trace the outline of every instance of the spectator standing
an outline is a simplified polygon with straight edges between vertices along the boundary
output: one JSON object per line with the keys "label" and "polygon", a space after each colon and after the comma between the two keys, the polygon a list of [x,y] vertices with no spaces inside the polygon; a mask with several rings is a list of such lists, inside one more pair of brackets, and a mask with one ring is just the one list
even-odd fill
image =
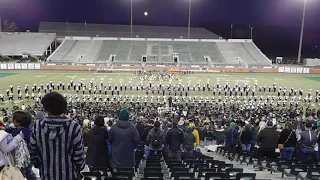
{"label": "spectator standing", "polygon": [[86,164],[90,167],[108,167],[109,163],[109,157],[108,159],[109,154],[109,150],[107,140],[108,142],[108,132],[105,126],[104,118],[102,116],[98,116],[95,120],[94,123],[94,127],[90,130],[88,134],[89,138],[89,144],[87,152],[86,160]]}
{"label": "spectator standing", "polygon": [[147,144],[149,144],[150,154],[153,155],[157,156],[161,156],[161,153],[163,149],[165,140],[165,135],[162,130],[161,132],[160,126],[160,122],[159,121],[155,121],[154,126],[155,127],[151,129],[148,134],[147,139],[146,141],[150,143]]}
{"label": "spectator standing", "polygon": [[252,136],[253,136],[251,130],[251,126],[250,124],[246,124],[245,127],[240,136],[241,148],[243,152],[249,152],[251,150],[251,146]]}
{"label": "spectator standing", "polygon": [[297,144],[297,140],[295,132],[294,132],[292,124],[290,122],[286,122],[285,127],[280,133],[279,139],[278,140],[278,144],[283,144],[284,148],[285,149],[280,150],[280,156],[282,159],[286,159],[291,160],[293,156],[295,149],[295,148]]}
{"label": "spectator standing", "polygon": [[315,159],[314,154],[315,144],[316,146],[317,141],[317,137],[316,132],[312,130],[312,123],[308,122],[306,122],[305,125],[305,130],[301,132],[298,138],[299,148],[299,154],[301,159]]}
{"label": "spectator standing", "polygon": [[184,142],[183,147],[188,154],[189,156],[193,156],[195,147],[194,145],[196,142],[196,138],[192,132],[193,129],[190,127],[189,126],[186,130],[186,133],[184,135]]}
{"label": "spectator standing", "polygon": [[143,141],[144,145],[144,152],[145,154],[144,153],[145,160],[150,154],[150,147],[149,149],[150,142],[147,141],[147,137],[150,131],[153,127],[154,126],[154,122],[153,120],[149,120],[147,125],[146,125],[142,134],[142,138],[139,138]]}
{"label": "spectator standing", "polygon": [[216,141],[217,145],[224,144],[226,133],[225,134],[225,130],[222,126],[221,128],[221,125],[217,125],[217,126],[214,130],[214,137]]}
{"label": "spectator standing", "polygon": [[259,132],[257,139],[257,140],[260,144],[259,151],[258,149],[258,154],[259,158],[267,157],[268,158],[274,158],[276,157],[275,150],[277,147],[279,135],[279,132],[273,127],[273,123],[272,121],[268,121],[265,128]]}
{"label": "spectator standing", "polygon": [[192,133],[196,138],[195,146],[200,146],[200,138],[198,130],[195,128],[195,124],[194,123],[190,123],[189,126],[190,127],[192,128]]}
{"label": "spectator standing", "polygon": [[173,120],[172,125],[174,126],[170,129],[169,129],[166,135],[166,141],[169,147],[169,157],[175,157],[179,160],[181,160],[181,146],[184,142],[184,134],[182,130],[177,127],[178,125],[178,124],[177,120]]}
{"label": "spectator standing", "polygon": [[116,122],[111,128],[109,132],[109,136],[108,139],[112,146],[111,159],[110,166],[113,168],[131,167],[130,168],[134,167],[134,150],[139,142],[140,138],[137,130],[134,125],[132,125],[129,121],[129,111],[126,109],[122,109],[119,114],[119,121]]}
{"label": "spectator standing", "polygon": [[[32,121],[32,117],[31,114],[25,111],[17,111],[13,113],[13,121],[14,125],[16,128],[12,130],[11,135],[14,137],[20,134],[20,132],[23,132],[24,136],[24,139],[26,142],[28,146],[30,143],[31,130],[30,125]],[[24,177],[28,180],[37,180],[37,178],[33,171],[32,170],[32,165],[31,163],[28,167],[20,169]]]}
{"label": "spectator standing", "polygon": [[63,179],[74,180],[80,180],[80,173],[84,168],[84,148],[80,125],[75,121],[69,119],[64,114],[67,110],[67,103],[64,97],[60,94],[52,91],[44,96],[41,101],[44,109],[48,112],[48,116],[44,117],[40,120],[36,121],[33,127],[30,142],[30,154],[32,163],[35,167],[40,169],[40,176],[41,180]]}
{"label": "spectator standing", "polygon": [[178,128],[181,129],[184,133],[186,129],[186,127],[185,122],[181,119],[178,123]]}
{"label": "spectator standing", "polygon": [[3,130],[0,130],[0,170],[1,172],[4,167],[4,166],[9,164],[9,163],[6,159],[4,154],[7,153],[5,154],[11,155],[11,154],[14,150],[19,144],[19,142],[23,140],[24,136],[23,132],[21,130],[20,134],[14,137],[10,134]]}
{"label": "spectator standing", "polygon": [[236,130],[236,125],[233,121],[232,123],[231,121],[229,129],[226,132],[226,140],[225,144],[228,151],[228,158],[231,159],[233,158],[229,156],[231,155],[230,154],[234,152],[237,144],[238,142],[238,136],[239,134],[237,128]]}

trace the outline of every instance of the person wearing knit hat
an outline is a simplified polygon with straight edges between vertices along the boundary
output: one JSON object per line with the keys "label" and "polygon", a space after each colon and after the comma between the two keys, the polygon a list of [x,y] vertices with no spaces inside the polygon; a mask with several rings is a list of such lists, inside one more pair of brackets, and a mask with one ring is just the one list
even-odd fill
{"label": "person wearing knit hat", "polygon": [[135,126],[130,123],[129,120],[129,111],[126,109],[122,109],[119,113],[119,121],[117,121],[115,125],[112,126],[109,132],[108,141],[111,143],[112,147],[111,154],[112,152],[111,160],[110,164],[111,168],[134,167],[134,150],[138,144],[139,144],[140,140],[139,134]]}
{"label": "person wearing knit hat", "polygon": [[231,161],[233,158],[229,155],[233,152],[234,152],[238,141],[237,140],[239,133],[237,129],[235,129],[236,125],[233,121],[232,123],[231,121],[230,126],[226,133],[226,146],[228,150],[228,157]]}
{"label": "person wearing knit hat", "polygon": [[119,120],[122,121],[129,121],[130,114],[128,110],[126,109],[122,109],[119,114]]}

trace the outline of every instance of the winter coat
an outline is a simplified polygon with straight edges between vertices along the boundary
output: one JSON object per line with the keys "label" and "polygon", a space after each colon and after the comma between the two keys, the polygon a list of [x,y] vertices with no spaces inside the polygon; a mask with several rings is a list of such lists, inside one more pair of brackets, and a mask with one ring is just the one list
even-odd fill
{"label": "winter coat", "polygon": [[[165,136],[164,132],[160,130],[156,131],[154,127],[153,129],[150,130],[147,136],[147,137],[146,141],[148,142],[150,150],[154,150],[161,151],[163,149],[163,145],[165,143]],[[162,147],[160,147],[156,149],[152,146],[152,142],[151,141],[154,135],[158,133],[160,133],[160,138],[161,136],[162,142],[163,144],[160,146]]]}
{"label": "winter coat", "polygon": [[108,136],[107,128],[99,126],[94,126],[89,132],[88,134],[89,138],[89,144],[86,156],[86,164],[93,167],[108,167],[109,163],[108,164],[109,158],[108,159],[109,154],[108,143],[107,144]]}
{"label": "winter coat", "polygon": [[169,129],[166,135],[166,142],[169,146],[169,149],[174,152],[179,151],[181,146],[184,142],[184,134],[182,130],[176,127],[171,128],[173,129]]}
{"label": "winter coat", "polygon": [[186,132],[184,135],[184,141],[185,139],[183,146],[187,151],[190,151],[194,149],[194,145],[196,142],[196,138],[192,132],[192,128],[188,128],[187,127]]}
{"label": "winter coat", "polygon": [[241,143],[246,145],[251,144],[252,138],[252,134],[251,130],[245,130],[243,131],[242,132],[240,138]]}
{"label": "winter coat", "polygon": [[[285,149],[287,147],[296,147],[297,143],[297,140],[296,135],[294,131],[291,131],[287,129],[283,129],[285,130],[281,131],[280,136],[279,134],[278,144],[284,144]],[[291,136],[290,134],[291,132]]]}
{"label": "winter coat", "polygon": [[129,122],[127,121],[117,121],[117,123],[110,128],[108,139],[112,146],[111,159],[110,166],[113,168],[130,167],[134,167],[134,150],[139,142],[140,138],[137,130],[136,127]]}
{"label": "winter coat", "polygon": [[278,138],[280,133],[273,128],[265,128],[258,134],[257,141],[260,142],[260,147],[258,148],[262,149],[273,150],[277,147],[278,143]]}
{"label": "winter coat", "polygon": [[3,130],[0,130],[0,167],[5,166],[3,165],[8,165],[8,163],[4,156],[4,153],[8,153],[10,156],[12,151],[18,146],[19,142],[23,140],[23,138],[19,135],[12,137],[12,135],[8,133]]}
{"label": "winter coat", "polygon": [[145,129],[144,125],[140,122],[136,124],[136,128],[138,132],[140,137],[140,141],[143,141],[142,136],[143,138],[143,133]]}
{"label": "winter coat", "polygon": [[226,133],[226,144],[229,145],[235,145],[238,143],[237,139],[238,141],[238,136],[239,134],[237,129],[233,129],[231,128],[227,130]]}
{"label": "winter coat", "polygon": [[194,129],[192,133],[194,135],[196,139],[195,146],[199,146],[200,144],[200,138],[198,130]]}
{"label": "winter coat", "polygon": [[143,141],[145,145],[149,145],[149,142],[147,142],[147,137],[149,133],[149,131],[154,127],[147,125],[149,126],[145,126],[144,129],[143,134],[142,132],[142,136],[141,139],[140,137],[141,141]]}
{"label": "winter coat", "polygon": [[315,132],[316,131],[309,130],[305,130],[307,131],[303,131],[300,133],[299,144],[300,149],[304,152],[313,152],[314,150],[315,145],[317,142],[317,136]]}
{"label": "winter coat", "polygon": [[40,176],[41,180],[64,179],[72,180],[76,180],[80,177],[80,173],[84,168],[85,162],[85,158],[82,134],[80,125],[75,121],[71,120],[66,117],[44,117],[40,120],[36,121],[33,127],[31,136],[30,141],[30,146],[29,153],[30,151],[31,160],[35,167],[39,168],[40,172]]}

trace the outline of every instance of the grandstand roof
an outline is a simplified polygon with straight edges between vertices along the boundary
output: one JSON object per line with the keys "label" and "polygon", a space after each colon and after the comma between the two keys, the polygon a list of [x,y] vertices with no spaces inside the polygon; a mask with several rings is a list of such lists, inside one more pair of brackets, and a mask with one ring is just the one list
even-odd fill
{"label": "grandstand roof", "polygon": [[[97,34],[101,37],[130,37],[131,35],[130,31],[131,31],[130,25],[99,24],[72,23],[58,22],[41,22],[39,26],[39,32],[48,33],[56,33],[58,37],[69,36],[88,36],[95,37]],[[133,25],[133,34],[134,38],[137,35],[142,38],[180,38],[180,35],[187,39],[187,27],[178,27],[156,26],[149,26]],[[203,39],[218,39],[219,36],[203,28],[191,28],[190,33],[190,38]]]}

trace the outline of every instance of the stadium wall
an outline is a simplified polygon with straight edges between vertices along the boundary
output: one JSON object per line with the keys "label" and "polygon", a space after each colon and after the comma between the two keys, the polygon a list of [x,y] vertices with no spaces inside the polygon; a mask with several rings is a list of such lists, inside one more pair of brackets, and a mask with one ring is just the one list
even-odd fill
{"label": "stadium wall", "polygon": [[320,69],[308,68],[304,68],[300,67],[301,71],[297,71],[281,72],[278,70],[282,67],[276,68],[221,68],[203,68],[189,67],[191,68],[183,67],[165,67],[147,66],[141,67],[143,66],[90,66],[92,65],[84,66],[80,66],[60,65],[41,65],[41,70],[60,70],[81,71],[95,71],[98,69],[107,69],[112,70],[127,71],[144,70],[153,71],[157,71],[168,70],[172,72],[183,71],[192,71],[213,72],[220,72],[241,73],[294,73],[303,73],[308,74],[306,73],[315,74],[320,74]]}

